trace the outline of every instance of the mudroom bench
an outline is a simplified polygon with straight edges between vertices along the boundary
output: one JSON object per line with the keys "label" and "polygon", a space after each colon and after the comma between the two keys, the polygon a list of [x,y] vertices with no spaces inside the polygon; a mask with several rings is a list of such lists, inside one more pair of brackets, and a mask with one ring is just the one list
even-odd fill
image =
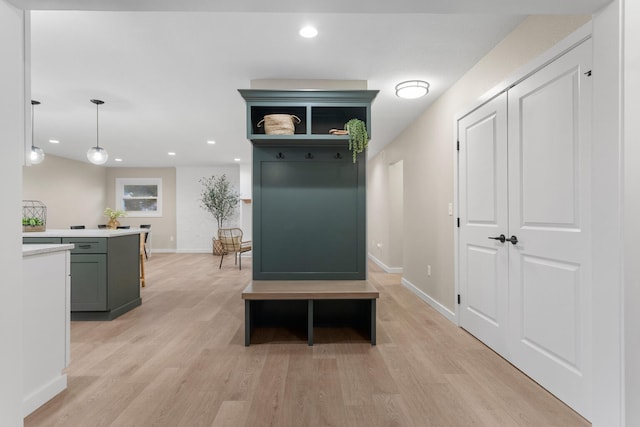
{"label": "mudroom bench", "polygon": [[312,346],[314,326],[363,326],[368,331],[372,346],[376,344],[376,301],[379,297],[379,292],[366,280],[337,280],[325,281],[321,280],[299,281],[258,281],[254,280],[243,290],[242,297],[245,301],[245,347],[251,344],[251,335],[255,327],[284,326],[288,325],[297,326],[306,321],[308,346]]}

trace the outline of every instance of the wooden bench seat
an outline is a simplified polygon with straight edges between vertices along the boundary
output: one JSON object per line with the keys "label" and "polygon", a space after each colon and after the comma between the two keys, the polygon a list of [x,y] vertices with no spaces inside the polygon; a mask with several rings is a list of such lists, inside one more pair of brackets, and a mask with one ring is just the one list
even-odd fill
{"label": "wooden bench seat", "polygon": [[[379,292],[367,280],[347,281],[313,281],[252,281],[242,293],[242,297],[245,301],[245,345],[250,346],[251,333],[255,326],[260,326],[261,321],[256,324],[256,310],[263,308],[260,304],[268,304],[268,301],[306,301],[306,313],[308,345],[313,345],[314,310],[314,301],[325,301],[330,300],[354,302],[354,306],[342,306],[341,311],[352,311],[351,316],[362,316],[362,312],[366,314],[369,332],[372,346],[376,344],[376,300],[379,296]],[[361,309],[366,305],[366,310]]]}

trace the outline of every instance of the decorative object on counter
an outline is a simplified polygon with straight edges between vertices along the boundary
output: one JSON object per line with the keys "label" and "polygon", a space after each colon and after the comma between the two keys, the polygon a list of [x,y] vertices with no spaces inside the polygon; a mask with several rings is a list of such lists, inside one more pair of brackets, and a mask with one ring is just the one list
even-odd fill
{"label": "decorative object on counter", "polygon": [[120,225],[119,220],[118,222],[117,218],[126,216],[126,212],[122,210],[114,210],[108,207],[109,208],[106,208],[104,212],[104,216],[108,217],[109,219],[107,226],[108,229],[117,229]]}
{"label": "decorative object on counter", "polygon": [[[227,178],[225,173],[219,176],[204,177],[199,181],[203,186],[201,194],[201,207],[211,213],[216,220],[218,229],[223,228],[223,223],[233,217],[239,202],[239,194],[233,188]],[[223,249],[219,241],[214,236],[213,241],[213,255],[222,255]]]}
{"label": "decorative object on counter", "polygon": [[336,129],[330,129],[329,132],[332,135],[348,135],[348,131],[344,130]]}
{"label": "decorative object on counter", "polygon": [[264,122],[265,135],[293,135],[295,132],[295,124],[300,124],[301,120],[297,116],[288,114],[271,114],[263,116],[265,117],[257,123],[257,127],[261,127]]}
{"label": "decorative object on counter", "polygon": [[23,232],[33,232],[46,231],[46,224],[47,208],[41,201],[35,200],[22,200],[22,220]]}
{"label": "decorative object on counter", "polygon": [[106,150],[99,146],[99,105],[104,104],[104,101],[96,99],[89,100],[96,105],[96,146],[89,149],[87,153],[87,157],[90,162],[97,165],[101,165],[107,162],[108,158],[108,154]]}
{"label": "decorative object on counter", "polygon": [[356,163],[357,154],[364,152],[368,144],[368,135],[366,125],[362,120],[356,119],[351,119],[346,123],[344,127],[349,136],[349,143],[348,148],[353,154],[353,163]]}
{"label": "decorative object on counter", "polygon": [[43,150],[34,144],[34,106],[42,104],[40,102],[35,100],[31,100],[31,124],[32,136],[31,143],[30,160],[31,164],[38,164],[42,162],[45,158],[45,154]]}
{"label": "decorative object on counter", "polygon": [[406,99],[416,99],[424,96],[428,94],[430,86],[428,82],[420,80],[410,80],[399,83],[395,86],[395,90],[396,96]]}

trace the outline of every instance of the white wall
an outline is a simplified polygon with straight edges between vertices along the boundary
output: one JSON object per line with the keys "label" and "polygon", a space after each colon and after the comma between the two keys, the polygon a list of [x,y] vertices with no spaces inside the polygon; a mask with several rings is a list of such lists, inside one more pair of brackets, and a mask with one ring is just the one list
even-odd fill
{"label": "white wall", "polygon": [[592,291],[593,341],[593,402],[592,421],[594,426],[623,426],[623,379],[621,318],[622,314],[622,274],[621,205],[620,180],[621,172],[620,95],[620,27],[619,22],[620,4],[617,0],[593,17],[594,76],[594,117],[599,118],[593,121],[592,162],[592,230],[593,287]]}
{"label": "white wall", "polygon": [[112,206],[112,201],[106,199],[106,184],[107,168],[87,163],[55,156],[47,155],[41,164],[23,167],[23,198],[42,201],[47,207],[47,229],[62,229],[67,228],[71,225],[84,225],[88,228],[96,228],[97,224],[106,222],[103,213],[105,207]]}
{"label": "white wall", "polygon": [[623,124],[624,156],[624,234],[625,238],[624,253],[624,314],[625,336],[624,341],[625,355],[625,377],[626,426],[640,426],[640,311],[638,307],[640,303],[640,251],[638,243],[640,235],[640,144],[640,3],[636,0],[623,0],[623,21],[624,48],[623,55],[624,59],[623,68],[624,81],[622,90],[624,103]]}
{"label": "white wall", "polygon": [[388,207],[389,215],[389,257],[390,267],[394,269],[401,269],[403,264],[404,207],[403,161],[401,160],[388,166],[388,183],[389,203]]}
{"label": "white wall", "polygon": [[[176,167],[176,218],[177,252],[212,252],[212,239],[217,233],[217,224],[213,215],[201,207],[201,198],[202,184],[198,181],[202,178],[217,175],[226,174],[227,178],[239,193],[240,186],[240,166],[214,166],[210,167]],[[239,210],[237,216],[224,226],[238,226],[240,218]]]}
{"label": "white wall", "polygon": [[25,101],[24,78],[25,73],[23,12],[7,4],[4,0],[0,0],[0,82],[0,144],[2,151],[0,158],[0,198],[2,202],[0,210],[0,257],[2,268],[2,278],[0,282],[0,299],[2,306],[0,313],[0,425],[9,427],[22,426],[22,286],[21,225],[22,175],[21,166],[24,160],[24,145]]}
{"label": "white wall", "polygon": [[240,196],[242,200],[240,207],[240,227],[243,231],[243,240],[247,241],[252,239],[252,164],[250,160],[249,162],[240,165]]}

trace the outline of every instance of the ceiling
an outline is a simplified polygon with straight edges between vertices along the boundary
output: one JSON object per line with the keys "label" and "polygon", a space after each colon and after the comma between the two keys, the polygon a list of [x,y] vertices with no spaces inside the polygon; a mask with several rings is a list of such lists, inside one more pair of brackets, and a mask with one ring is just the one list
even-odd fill
{"label": "ceiling", "polygon": [[[253,79],[310,79],[367,80],[369,89],[381,90],[372,107],[372,135],[370,155],[384,147],[524,18],[523,13],[592,13],[603,0],[536,0],[534,7],[520,0],[398,1],[390,4],[403,13],[391,13],[389,2],[351,1],[369,13],[333,13],[340,6],[351,11],[344,1],[307,2],[207,1],[132,0],[91,2],[98,9],[148,9],[151,2],[155,11],[33,11],[31,19],[31,76],[32,98],[42,102],[35,110],[35,141],[46,153],[86,162],[86,150],[96,143],[96,107],[88,100],[96,98],[106,102],[100,108],[100,143],[111,155],[105,166],[135,167],[200,166],[250,161],[250,146],[245,133],[245,105],[236,89],[249,87]],[[394,84],[413,77],[431,82],[431,92],[420,100],[402,100],[394,96]],[[493,8],[502,3],[508,14],[458,14],[465,9],[475,13],[480,2]],[[309,23],[317,27],[320,34],[314,39],[302,39],[297,30]],[[59,0],[46,2],[47,8],[75,8],[79,2]],[[12,2],[36,8],[41,1]],[[456,14],[434,14],[424,5],[433,5],[434,10]],[[169,11],[177,3],[187,11]],[[274,13],[288,7],[293,13]],[[60,140],[59,144],[48,143],[49,139]]]}

